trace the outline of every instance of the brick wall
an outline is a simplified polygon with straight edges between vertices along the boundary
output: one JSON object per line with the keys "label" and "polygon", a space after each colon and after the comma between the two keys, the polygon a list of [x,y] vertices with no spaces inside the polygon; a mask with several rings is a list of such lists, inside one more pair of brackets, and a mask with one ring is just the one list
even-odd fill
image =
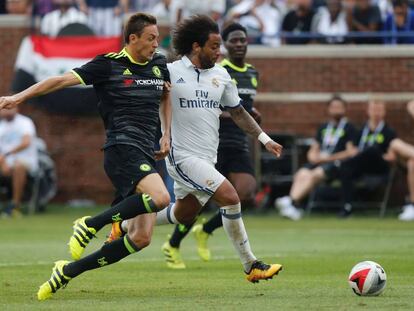
{"label": "brick wall", "polygon": [[[263,127],[268,131],[275,131],[297,133],[306,136],[313,136],[317,125],[325,119],[325,105],[323,101],[306,99],[302,101],[279,100],[276,95],[282,93],[287,94],[301,92],[327,92],[346,92],[350,93],[381,92],[397,94],[396,99],[387,103],[388,111],[387,119],[402,137],[414,143],[412,136],[414,123],[405,113],[405,99],[398,100],[398,92],[414,92],[414,57],[379,55],[347,57],[342,54],[336,57],[321,55],[293,57],[279,56],[275,50],[268,52],[271,56],[260,57],[260,53],[252,54],[249,61],[256,66],[260,73],[260,91],[275,94],[275,99],[267,99],[256,103],[263,115]],[[78,117],[53,114],[28,105],[22,107],[22,111],[31,116],[36,123],[39,135],[46,140],[52,156],[56,163],[59,180],[59,191],[56,201],[64,201],[71,198],[88,198],[103,203],[110,202],[114,191],[102,169],[103,155],[100,149],[105,139],[101,120],[97,117]],[[7,27],[0,25],[0,46],[2,46],[2,56],[0,64],[0,94],[6,94],[9,90],[16,53],[22,37],[28,33],[27,27]],[[365,104],[360,101],[352,101],[349,105],[349,117],[357,124],[362,124],[365,119]],[[414,56],[414,48],[410,53]],[[346,50],[347,46],[340,48]]]}

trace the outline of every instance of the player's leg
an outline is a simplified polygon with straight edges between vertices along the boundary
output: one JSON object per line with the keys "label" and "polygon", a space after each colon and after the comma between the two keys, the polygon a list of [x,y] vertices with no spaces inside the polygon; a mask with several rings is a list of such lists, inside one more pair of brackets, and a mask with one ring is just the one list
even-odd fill
{"label": "player's leg", "polygon": [[398,216],[399,220],[406,221],[413,221],[414,219],[414,159],[410,158],[407,162],[407,180],[408,188],[409,192],[410,202],[403,207],[403,211]]}
{"label": "player's leg", "polygon": [[[78,260],[89,242],[100,229],[107,224],[111,224],[114,222],[119,222],[125,219],[129,219],[141,214],[152,213],[159,211],[168,205],[169,201],[169,195],[163,183],[161,178],[155,170],[153,161],[148,159],[139,149],[125,145],[117,145],[105,149],[104,167],[106,172],[116,189],[125,199],[94,217],[85,216],[75,221],[74,227],[74,231],[69,241],[69,248],[73,259]],[[148,189],[158,189],[152,196],[147,193],[136,193],[136,187],[140,184],[149,184]]]}
{"label": "player's leg", "polygon": [[163,244],[161,249],[165,257],[166,262],[168,267],[174,269],[183,269],[186,267],[179,250],[180,244],[182,240],[188,233],[202,208],[202,206],[198,200],[193,194],[188,194],[183,198],[177,200],[174,205],[174,209],[171,213],[176,220],[176,223],[180,223],[175,227],[173,234],[168,241]]}
{"label": "player's leg", "polygon": [[248,238],[241,215],[241,205],[236,191],[230,182],[226,178],[215,192],[212,198],[220,207],[220,211],[222,218],[224,230],[231,241],[238,254],[244,268],[248,280],[252,282],[257,282],[261,279],[267,279],[272,277],[281,270],[282,266],[278,264],[268,265],[260,261],[258,261],[252,252]]}
{"label": "player's leg", "polygon": [[[232,172],[228,174],[228,179],[235,189],[240,199],[243,209],[250,208],[248,207],[254,206],[254,200],[256,188],[256,181],[252,173],[236,172]],[[207,244],[208,239],[211,234],[218,228],[222,227],[222,218],[220,212],[219,212],[214,215],[205,223],[194,226],[193,231],[197,244],[197,250],[199,255],[202,260],[207,261],[211,260],[211,252]]]}
{"label": "player's leg", "polygon": [[[100,249],[89,255],[76,261],[72,262],[58,261],[53,269],[51,278],[41,286],[38,292],[38,299],[43,300],[48,298],[57,290],[66,284],[71,279],[86,271],[91,270],[115,263],[131,254],[136,252],[149,245],[152,233],[152,229],[155,222],[155,213],[142,215],[134,219],[130,224],[129,232],[121,238],[103,245]],[[145,190],[157,198],[165,196],[169,196],[161,178],[158,174],[151,174],[144,177],[137,185],[136,191]]]}

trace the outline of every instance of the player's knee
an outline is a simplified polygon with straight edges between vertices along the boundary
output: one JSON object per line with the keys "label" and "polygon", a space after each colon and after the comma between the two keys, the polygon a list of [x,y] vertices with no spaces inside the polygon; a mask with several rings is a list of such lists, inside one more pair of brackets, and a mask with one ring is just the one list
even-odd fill
{"label": "player's knee", "polygon": [[240,203],[240,199],[236,191],[229,191],[223,195],[221,202],[225,205],[234,205]]}
{"label": "player's knee", "polygon": [[176,215],[176,218],[179,223],[183,225],[190,225],[194,223],[196,219],[196,216],[187,214],[189,215]]}
{"label": "player's knee", "polygon": [[153,204],[156,211],[160,211],[162,210],[169,205],[170,201],[170,197],[168,192],[166,191],[153,196],[152,199]]}
{"label": "player's knee", "polygon": [[132,231],[134,232],[128,232],[128,235],[130,239],[134,244],[134,245],[140,249],[142,249],[150,245],[151,241],[151,234],[148,232]]}
{"label": "player's knee", "polygon": [[255,198],[255,192],[253,191],[248,190],[246,191],[240,192],[239,197],[240,200],[243,206],[251,206],[254,204]]}

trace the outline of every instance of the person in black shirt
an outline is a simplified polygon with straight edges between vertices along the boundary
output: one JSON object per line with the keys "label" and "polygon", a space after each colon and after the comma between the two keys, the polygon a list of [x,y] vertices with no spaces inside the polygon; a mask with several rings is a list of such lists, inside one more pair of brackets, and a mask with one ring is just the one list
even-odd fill
{"label": "person in black shirt", "polygon": [[[171,108],[168,93],[169,75],[165,57],[156,52],[159,35],[155,17],[146,14],[138,13],[131,16],[126,25],[124,34],[126,45],[120,53],[111,53],[98,56],[90,62],[63,75],[46,79],[15,95],[0,98],[0,109],[13,107],[35,96],[43,95],[62,88],[79,84],[92,84],[99,99],[99,112],[103,120],[106,132],[106,141],[104,147],[104,168],[118,194],[111,208],[93,217],[85,216],[75,221],[73,234],[69,242],[70,253],[75,262],[58,261],[53,269],[51,278],[41,286],[38,292],[38,299],[43,300],[48,298],[71,279],[86,271],[114,263],[148,245],[155,220],[155,213],[168,205],[170,198],[161,178],[154,168],[154,158],[163,158],[168,154],[170,146],[170,132]],[[107,224],[135,217],[141,215],[131,222],[128,234],[122,238],[105,245],[99,250],[86,257],[81,259],[85,247],[100,229]],[[154,152],[153,145],[160,113],[164,132],[160,145],[160,151]]]}
{"label": "person in black shirt", "polygon": [[386,113],[385,102],[378,100],[371,100],[368,104],[367,115],[368,113],[368,121],[359,132],[355,144],[352,157],[342,162],[340,166],[340,175],[344,197],[344,207],[340,213],[340,217],[348,217],[352,211],[352,205],[354,192],[353,181],[357,178],[365,174],[387,174],[389,170],[390,155],[388,150],[391,142],[396,136],[395,132],[386,124],[384,120]]}
{"label": "person in black shirt", "polygon": [[[381,14],[380,10],[377,5],[372,5],[369,0],[358,0],[355,2],[355,6],[351,7],[347,15],[349,27],[350,31],[359,32],[374,32],[379,31],[382,27],[382,21]],[[377,44],[382,43],[382,39],[377,37],[363,37],[359,38],[353,38],[352,41],[357,44]]]}
{"label": "person in black shirt", "polygon": [[[296,2],[296,8],[288,12],[285,16],[282,23],[282,31],[291,33],[291,35],[297,35],[309,33],[311,30],[312,22],[315,12],[312,7],[312,0],[301,0]],[[297,37],[292,37],[284,38],[283,41],[286,44],[307,44],[311,42],[311,38]]]}
{"label": "person in black shirt", "polygon": [[354,148],[355,134],[356,132],[354,126],[349,122],[345,116],[346,110],[346,103],[340,96],[334,95],[328,104],[328,112],[331,120],[320,127],[317,132],[316,139],[309,149],[307,156],[309,163],[307,164],[296,173],[288,196],[283,197],[276,199],[275,205],[282,216],[298,221],[301,217],[301,212],[297,207],[304,198],[320,183],[325,180],[330,180],[335,179],[339,173],[337,162],[343,160],[351,156],[351,152]]}
{"label": "person in black shirt", "polygon": [[[218,171],[228,178],[235,188],[240,199],[243,207],[254,205],[254,197],[256,189],[256,182],[249,147],[248,139],[246,133],[236,125],[227,111],[223,111],[220,117],[219,142],[216,167]],[[242,104],[246,111],[249,112],[256,121],[260,121],[260,114],[253,106],[254,99],[258,83],[258,73],[252,65],[246,63],[245,59],[247,51],[247,29],[238,23],[233,23],[226,26],[222,32],[222,39],[229,55],[220,63],[228,72],[233,80],[237,84],[239,96],[242,100]],[[194,224],[190,225],[177,225],[169,241],[163,246],[164,252],[168,258],[167,264],[171,268],[186,268],[179,254],[179,247],[182,240],[187,234]],[[219,211],[207,223],[194,226],[193,231],[197,240],[198,252],[202,260],[209,261],[211,257],[210,251],[207,247],[207,240],[214,230],[222,226],[222,218]]]}

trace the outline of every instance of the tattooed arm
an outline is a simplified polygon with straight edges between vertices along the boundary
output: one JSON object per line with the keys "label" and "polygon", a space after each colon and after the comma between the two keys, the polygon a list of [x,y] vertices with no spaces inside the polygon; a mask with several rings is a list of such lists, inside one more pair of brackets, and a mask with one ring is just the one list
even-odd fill
{"label": "tattooed arm", "polygon": [[265,139],[265,146],[268,151],[272,153],[278,157],[281,155],[282,149],[283,147],[269,138],[268,137],[253,118],[243,107],[244,106],[239,105],[238,107],[232,108],[228,110],[234,122],[244,131],[249,134],[258,139],[263,143],[263,140],[258,136],[262,136],[266,137]]}

